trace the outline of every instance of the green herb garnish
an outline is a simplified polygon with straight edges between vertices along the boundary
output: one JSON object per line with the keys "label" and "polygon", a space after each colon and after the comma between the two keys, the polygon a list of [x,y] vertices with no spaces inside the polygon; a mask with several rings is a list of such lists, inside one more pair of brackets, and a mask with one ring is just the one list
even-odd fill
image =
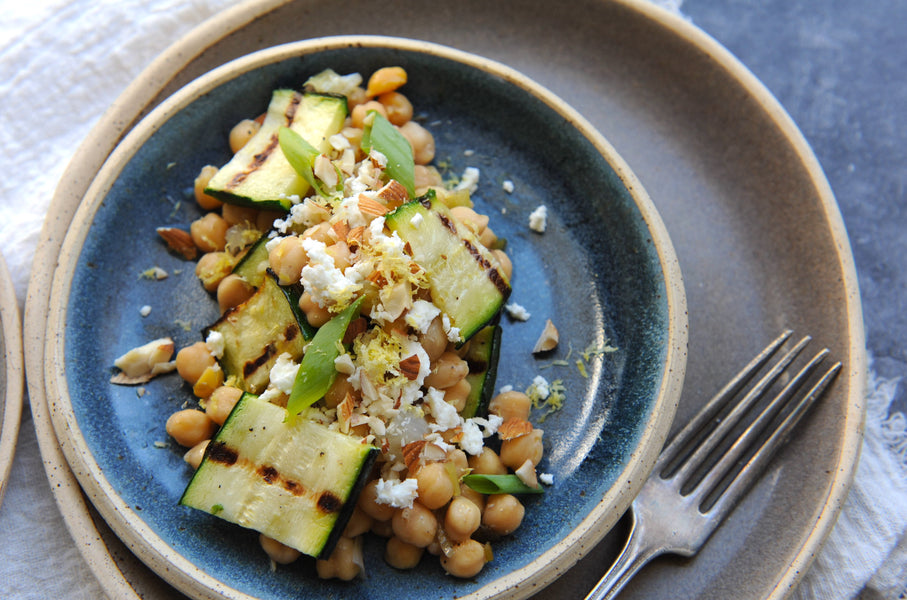
{"label": "green herb garnish", "polygon": [[278,139],[280,147],[287,160],[297,173],[321,196],[326,196],[326,194],[314,176],[314,161],[321,153],[298,133],[286,127],[281,127],[278,131]]}
{"label": "green herb garnish", "polygon": [[294,423],[296,415],[323,397],[333,383],[337,373],[334,361],[344,350],[341,342],[351,321],[359,314],[359,309],[363,299],[361,296],[340,313],[319,328],[306,350],[296,376],[287,406],[289,423]]}
{"label": "green herb garnish", "polygon": [[211,514],[216,515],[223,511],[224,509],[223,505],[219,504],[214,504],[211,508]]}
{"label": "green herb garnish", "polygon": [[531,487],[522,482],[518,476],[512,474],[504,475],[470,474],[463,477],[462,481],[473,490],[483,494],[534,494],[543,493],[544,490],[540,487],[536,488]]}
{"label": "green herb garnish", "polygon": [[410,198],[415,197],[414,184],[414,163],[412,147],[403,135],[384,117],[379,113],[372,111],[372,123],[364,129],[361,148],[367,155],[373,147],[387,158],[386,173],[405,187]]}

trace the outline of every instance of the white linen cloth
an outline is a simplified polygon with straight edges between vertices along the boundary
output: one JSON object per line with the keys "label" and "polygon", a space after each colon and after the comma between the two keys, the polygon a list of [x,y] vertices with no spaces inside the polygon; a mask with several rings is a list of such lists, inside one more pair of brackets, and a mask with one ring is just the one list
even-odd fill
{"label": "white linen cloth", "polygon": [[[0,178],[0,246],[10,269],[22,309],[34,250],[56,185],[70,157],[104,111],[126,87],[174,39],[233,3],[227,0],[0,0],[0,161],[7,176]],[[793,597],[802,600],[863,597],[870,600],[904,598],[907,573],[907,419],[901,414],[887,415],[899,381],[870,376],[866,438],[852,493],[833,533]],[[26,405],[10,483],[0,513],[0,597],[10,599],[98,599],[104,594],[71,539],[45,479],[31,416]],[[658,0],[663,7],[679,12],[682,0]]]}

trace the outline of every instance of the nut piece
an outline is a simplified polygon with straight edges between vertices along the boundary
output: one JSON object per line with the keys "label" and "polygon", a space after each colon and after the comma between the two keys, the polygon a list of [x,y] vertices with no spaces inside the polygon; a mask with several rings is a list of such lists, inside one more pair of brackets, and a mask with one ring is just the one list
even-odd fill
{"label": "nut piece", "polygon": [[527,435],[533,431],[533,426],[529,421],[514,417],[506,420],[498,427],[498,435],[502,441],[511,440],[522,436]]}
{"label": "nut piece", "polygon": [[189,232],[177,228],[169,227],[159,227],[155,230],[167,244],[170,249],[184,257],[187,260],[194,260],[197,256],[198,250],[193,241]]}
{"label": "nut piece", "polygon": [[559,339],[558,331],[549,318],[546,322],[544,330],[537,341],[532,351],[534,353],[546,352],[553,349],[557,346]]}
{"label": "nut piece", "polygon": [[129,351],[114,361],[114,365],[122,371],[110,379],[111,383],[126,385],[134,385],[147,382],[156,375],[172,371],[175,367],[175,362],[170,361],[174,351],[174,342],[170,337],[155,340]]}

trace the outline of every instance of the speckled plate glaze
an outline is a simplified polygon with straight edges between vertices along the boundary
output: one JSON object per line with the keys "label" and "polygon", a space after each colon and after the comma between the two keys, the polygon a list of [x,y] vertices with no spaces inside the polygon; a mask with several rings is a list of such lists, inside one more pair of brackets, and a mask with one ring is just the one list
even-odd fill
{"label": "speckled plate glaze", "polygon": [[0,335],[0,357],[4,361],[0,366],[0,503],[2,501],[7,484],[14,455],[20,425],[23,402],[24,382],[24,370],[22,350],[22,335],[21,322],[13,284],[5,261],[0,253]]}
{"label": "speckled plate glaze", "polygon": [[[249,0],[203,23],[163,52],[117,99],[83,143],[56,191],[34,263],[25,314],[25,345],[29,399],[50,486],[85,559],[111,598],[183,598],[137,559],[94,511],[66,462],[51,424],[44,376],[46,339],[54,335],[46,322],[53,269],[64,235],[89,185],[117,143],[147,113],[191,80],[234,58],[268,46],[320,36],[374,32],[433,41],[486,56],[520,70],[569,102],[619,149],[658,207],[683,265],[690,320],[689,354],[684,389],[675,423],[683,422],[757,351],[786,326],[811,335],[845,365],[842,375],[762,480],[694,560],[663,557],[644,568],[621,594],[624,598],[783,599],[805,574],[840,512],[856,466],[861,441],[866,356],[857,279],[846,231],[824,173],[801,133],[771,93],[729,51],[691,23],[643,0],[576,0],[559,4],[553,12],[549,0],[465,0],[437,4],[427,11],[423,0],[394,0],[392,10],[376,10],[373,0],[318,2],[311,0]],[[583,597],[613,559],[626,532],[623,520],[584,559],[535,596],[543,600]],[[368,14],[368,21],[349,17]]]}
{"label": "speckled plate glaze", "polygon": [[[666,231],[645,191],[611,146],[566,104],[513,70],[477,57],[425,42],[374,37],[344,37],[291,44],[251,55],[213,71],[166,100],[125,138],[96,178],[72,222],[54,279],[48,328],[63,333],[49,341],[46,374],[54,427],[68,461],[101,515],[151,568],[184,592],[197,597],[276,598],[522,597],[551,581],[607,533],[637,493],[666,437],[680,393],[686,357],[686,308],[680,270]],[[494,545],[494,560],[473,580],[447,577],[434,558],[426,558],[417,570],[401,573],[383,564],[383,541],[373,537],[366,542],[366,578],[352,583],[318,580],[311,559],[271,572],[254,533],[177,504],[191,473],[163,426],[168,416],[194,397],[175,373],[137,388],[109,385],[113,359],[133,347],[170,334],[180,348],[200,339],[200,329],[218,318],[216,302],[204,292],[194,274],[194,265],[169,254],[154,230],[159,226],[185,226],[200,215],[187,190],[203,164],[224,164],[230,156],[225,137],[233,123],[264,111],[273,89],[299,84],[324,68],[368,74],[383,65],[403,65],[410,77],[404,90],[437,140],[437,161],[456,174],[471,165],[483,173],[474,199],[477,211],[489,214],[514,263],[513,299],[534,315],[527,323],[505,320],[498,382],[525,389],[537,374],[564,381],[568,402],[537,425],[545,430],[546,456],[539,468],[555,477],[543,496],[528,498],[526,516],[518,533]],[[548,317],[558,325],[562,342],[557,351],[541,360],[529,352]],[[543,203],[549,208],[548,228],[541,235],[528,230],[528,213]],[[584,350],[607,347],[617,350],[585,356],[583,372],[574,363]],[[171,274],[163,281],[140,277],[153,266]],[[501,188],[506,179],[514,183],[512,194]],[[145,318],[138,313],[145,304],[153,309]]]}

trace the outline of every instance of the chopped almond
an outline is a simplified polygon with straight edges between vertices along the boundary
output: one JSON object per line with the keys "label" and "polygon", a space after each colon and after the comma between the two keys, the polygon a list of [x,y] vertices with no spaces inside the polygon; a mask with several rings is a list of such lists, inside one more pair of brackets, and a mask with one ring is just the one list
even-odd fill
{"label": "chopped almond", "polygon": [[170,249],[184,257],[187,260],[193,260],[197,257],[198,249],[194,243],[189,232],[181,229],[170,227],[159,227],[155,230],[167,244]]}
{"label": "chopped almond", "polygon": [[388,207],[373,199],[361,193],[358,198],[358,205],[360,212],[374,216],[383,216],[389,212]]}
{"label": "chopped almond", "polygon": [[546,322],[545,327],[534,347],[532,352],[535,353],[545,352],[553,349],[557,346],[559,339],[558,331],[549,318]]}
{"label": "chopped almond", "polygon": [[505,441],[517,438],[528,434],[533,431],[533,425],[528,421],[514,417],[503,422],[498,429],[498,433],[501,440]]}

